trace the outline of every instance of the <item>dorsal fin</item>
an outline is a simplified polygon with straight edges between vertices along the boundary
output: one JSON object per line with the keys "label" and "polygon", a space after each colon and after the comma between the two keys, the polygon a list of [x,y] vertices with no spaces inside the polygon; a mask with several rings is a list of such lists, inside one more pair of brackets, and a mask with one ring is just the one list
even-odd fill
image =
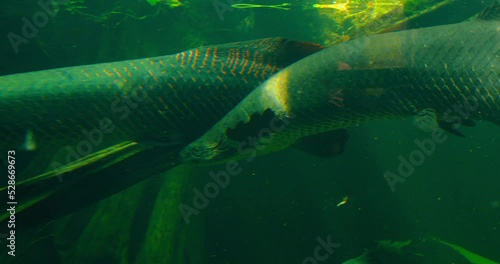
{"label": "dorsal fin", "polygon": [[480,13],[478,14],[476,18],[478,19],[487,20],[500,20],[500,0],[494,0],[493,4],[492,4],[485,9]]}
{"label": "dorsal fin", "polygon": [[263,75],[267,75],[272,71],[280,70],[293,63],[320,50],[325,49],[321,45],[309,42],[302,42],[290,40],[283,38],[268,38],[262,39],[201,47],[179,53],[176,58],[184,67],[201,68],[210,68],[217,71],[237,73],[242,74]]}

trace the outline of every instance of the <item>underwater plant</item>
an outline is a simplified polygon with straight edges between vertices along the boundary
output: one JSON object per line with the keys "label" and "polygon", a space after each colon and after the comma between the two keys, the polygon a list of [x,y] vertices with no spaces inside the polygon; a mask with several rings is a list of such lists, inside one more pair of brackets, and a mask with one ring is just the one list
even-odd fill
{"label": "underwater plant", "polygon": [[182,5],[182,3],[178,0],[147,0],[148,3],[152,6],[156,6],[157,4],[161,4],[166,5],[173,8],[174,7],[178,7]]}

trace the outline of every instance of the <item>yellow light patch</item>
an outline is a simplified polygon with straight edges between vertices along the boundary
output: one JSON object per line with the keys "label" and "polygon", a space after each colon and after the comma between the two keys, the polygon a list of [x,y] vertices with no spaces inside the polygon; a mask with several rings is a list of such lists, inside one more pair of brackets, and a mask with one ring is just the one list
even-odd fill
{"label": "yellow light patch", "polygon": [[22,147],[23,149],[28,151],[32,151],[36,150],[37,147],[34,134],[29,128],[26,133],[24,142]]}
{"label": "yellow light patch", "polygon": [[287,68],[278,73],[267,81],[263,90],[263,100],[265,105],[269,106],[276,112],[283,113],[287,113],[290,111],[290,107],[288,103],[289,93],[290,72]]}

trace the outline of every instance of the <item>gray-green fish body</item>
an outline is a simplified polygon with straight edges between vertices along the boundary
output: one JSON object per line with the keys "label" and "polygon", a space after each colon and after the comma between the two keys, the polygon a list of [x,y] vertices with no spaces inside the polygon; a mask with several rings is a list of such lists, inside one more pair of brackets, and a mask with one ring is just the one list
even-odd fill
{"label": "gray-green fish body", "polygon": [[171,134],[180,134],[185,143],[202,131],[207,129],[261,82],[284,66],[291,63],[294,58],[283,59],[283,54],[289,54],[294,47],[302,44],[281,39],[268,39],[199,48],[168,56],[33,72],[0,77],[0,118],[1,134],[0,149],[19,149],[26,145],[26,135],[30,132],[34,145],[27,149],[45,149],[53,146],[60,147],[62,143],[77,146],[78,142],[88,140],[87,134],[94,129],[100,129],[102,122],[105,128],[114,127],[113,132],[103,135],[115,142],[146,139],[169,142]]}
{"label": "gray-green fish body", "polygon": [[284,69],[270,78],[248,96],[207,133],[184,149],[181,156],[186,160],[201,161],[221,161],[238,157],[250,160],[256,155],[285,149],[301,138],[358,124],[368,120],[409,116],[427,108],[433,108],[445,121],[457,123],[470,118],[486,120],[500,124],[500,2],[497,0],[493,6],[486,10],[476,20],[457,24],[418,29],[366,37],[339,44],[312,55]]}
{"label": "gray-green fish body", "polygon": [[[45,201],[45,207],[37,206],[40,216],[51,216],[46,212],[53,204],[58,203],[57,214],[78,209],[179,164],[178,151],[190,141],[199,137],[264,80],[279,70],[304,57],[322,49],[320,45],[293,41],[280,38],[275,38],[203,47],[167,56],[26,73],[0,77],[0,150],[6,153],[8,149],[16,152],[16,186],[18,193],[25,194],[18,197],[18,202],[24,206],[17,209],[18,214],[23,210]],[[0,187],[0,194],[7,196],[6,180]],[[7,219],[9,214],[0,215],[0,221]],[[20,164],[29,157],[31,161]]]}

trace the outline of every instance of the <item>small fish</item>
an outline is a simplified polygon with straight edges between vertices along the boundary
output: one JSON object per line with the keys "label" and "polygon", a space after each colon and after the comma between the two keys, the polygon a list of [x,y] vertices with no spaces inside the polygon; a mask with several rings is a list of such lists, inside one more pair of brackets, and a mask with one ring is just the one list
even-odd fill
{"label": "small fish", "polygon": [[348,200],[348,196],[345,196],[342,200],[342,201],[337,204],[337,207],[339,207],[346,204]]}

